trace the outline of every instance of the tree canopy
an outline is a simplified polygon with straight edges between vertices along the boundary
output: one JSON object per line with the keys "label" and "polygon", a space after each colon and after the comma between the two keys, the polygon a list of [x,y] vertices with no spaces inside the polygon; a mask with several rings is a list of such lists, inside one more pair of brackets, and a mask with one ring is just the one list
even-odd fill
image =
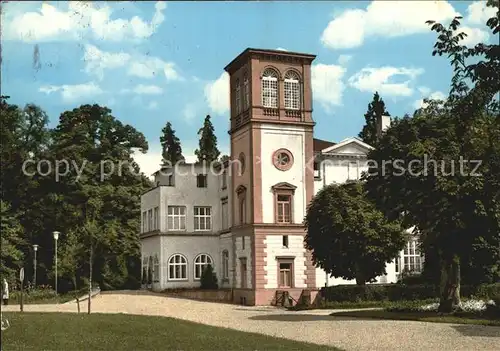
{"label": "tree canopy", "polygon": [[378,93],[379,92],[375,92],[372,102],[369,103],[367,112],[364,115],[366,123],[361,131],[358,136],[366,143],[370,145],[375,146],[378,140],[377,131],[377,126],[378,120],[380,120],[382,116],[386,115],[387,116],[391,114],[386,110],[385,103]]}
{"label": "tree canopy", "polygon": [[212,124],[210,115],[207,115],[204,121],[203,127],[199,129],[198,133],[199,137],[199,148],[195,150],[195,154],[197,157],[199,162],[210,162],[217,161],[219,157],[220,153],[219,149],[217,147],[217,138],[215,134],[213,124]]}
{"label": "tree canopy", "polygon": [[[500,52],[498,44],[477,44],[473,49],[459,44],[466,35],[460,31],[460,17],[456,17],[447,28],[438,23],[428,22],[438,35],[433,55],[448,55],[454,72],[449,97],[444,101],[426,101],[430,105],[417,111],[412,118],[406,117],[394,122],[368,157],[379,165],[370,169],[366,176],[368,195],[390,219],[401,218],[406,226],[415,225],[421,237],[424,251],[434,250],[439,258],[441,269],[441,311],[449,311],[460,304],[461,263],[475,256],[482,256],[481,265],[486,266],[492,279],[498,279],[500,266],[500,185],[498,176],[500,168],[500,123],[498,98],[500,79]],[[495,18],[489,19],[487,24],[495,36],[499,31],[499,11]]]}
{"label": "tree canopy", "polygon": [[405,233],[397,221],[388,221],[380,211],[366,198],[362,183],[357,182],[338,185],[329,185],[319,191],[308,207],[305,222],[307,233],[305,240],[306,246],[312,253],[313,262],[332,276],[347,279],[356,279],[357,285],[362,285],[385,273],[386,264],[394,260],[403,248],[405,241]]}
{"label": "tree canopy", "polygon": [[182,150],[181,143],[178,137],[176,137],[175,132],[172,127],[171,122],[168,122],[162,130],[162,134],[160,140],[162,147],[162,166],[175,165],[177,162],[186,160],[182,154]]}

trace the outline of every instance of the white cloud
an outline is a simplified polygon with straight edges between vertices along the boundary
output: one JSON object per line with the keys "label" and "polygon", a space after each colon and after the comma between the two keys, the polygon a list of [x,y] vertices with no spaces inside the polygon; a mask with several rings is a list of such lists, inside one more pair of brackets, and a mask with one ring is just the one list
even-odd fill
{"label": "white cloud", "polygon": [[63,101],[69,103],[84,100],[102,94],[103,92],[101,88],[93,82],[88,82],[90,83],[71,85],[62,85],[58,86],[52,85],[43,86],[39,88],[39,91],[47,94],[51,94],[55,92],[60,92],[62,97]]}
{"label": "white cloud", "polygon": [[123,52],[115,53],[105,52],[92,45],[86,45],[84,54],[83,59],[86,64],[84,71],[88,73],[96,74],[102,81],[104,73],[104,70],[117,68],[125,66],[131,58],[131,55]]}
{"label": "white cloud", "polygon": [[[446,94],[440,91],[436,91],[430,94],[427,93],[423,95],[426,99],[437,100],[444,100],[447,98]],[[428,106],[428,104],[424,103],[424,98],[421,99],[417,100],[416,100],[413,105],[414,109],[424,108]]]}
{"label": "white cloud", "polygon": [[155,12],[150,22],[137,16],[127,19],[119,18],[111,19],[113,12],[110,6],[97,3],[72,1],[67,3],[67,11],[61,10],[60,5],[54,6],[44,2],[37,11],[21,13],[6,14],[3,19],[3,39],[18,40],[26,42],[40,42],[70,40],[78,41],[89,37],[93,39],[110,41],[137,40],[149,38],[154,33],[165,18],[163,12],[166,7],[166,3],[158,2],[155,7]]}
{"label": "white cloud", "polygon": [[334,106],[342,105],[342,98],[345,87],[343,79],[346,69],[339,65],[315,64],[311,68],[311,81],[314,99],[322,104],[323,107],[327,110]]}
{"label": "white cloud", "polygon": [[466,34],[467,35],[461,42],[460,40],[460,44],[468,46],[473,46],[479,43],[484,43],[488,41],[489,39],[489,33],[479,28],[474,28],[466,26],[460,26],[458,32],[462,32]]}
{"label": "white cloud", "polygon": [[467,11],[467,15],[465,19],[467,23],[479,25],[484,25],[490,17],[495,17],[497,10],[495,7],[490,7],[486,6],[487,2],[485,1],[476,1],[468,6]]}
{"label": "white cloud", "polygon": [[132,89],[125,88],[120,91],[123,94],[133,93],[137,95],[159,95],[163,93],[163,89],[161,87],[154,85],[150,85],[138,84]]}
{"label": "white cloud", "polygon": [[147,109],[148,108],[150,110],[157,110],[158,108],[158,103],[155,101],[151,101],[148,105]]}
{"label": "white cloud", "polygon": [[431,19],[437,21],[445,21],[450,19],[459,14],[455,10],[451,4],[445,1],[372,1],[365,10],[359,9],[354,9],[346,10],[329,22],[322,34],[321,41],[325,47],[336,49],[341,49],[358,47],[362,45],[368,36],[381,37],[396,37],[424,32],[429,32],[429,26],[424,22]]}
{"label": "white cloud", "polygon": [[195,117],[197,112],[195,105],[190,103],[191,104],[187,104],[183,109],[182,114],[184,118],[187,123],[191,123]]}
{"label": "white cloud", "polygon": [[220,115],[225,113],[229,111],[229,103],[230,105],[229,96],[229,75],[224,71],[219,78],[206,84],[204,92],[206,100],[212,112]]}
{"label": "white cloud", "polygon": [[426,96],[427,95],[431,92],[431,89],[427,87],[423,86],[422,87],[418,87],[418,90],[421,94]]}
{"label": "white cloud", "polygon": [[162,72],[167,80],[181,80],[183,79],[177,71],[175,63],[171,62],[166,62],[159,58],[142,55],[133,55],[122,52],[105,52],[92,45],[86,45],[83,59],[86,63],[84,71],[88,73],[96,75],[99,79],[103,80],[104,71],[108,69],[113,69],[127,67],[127,75],[143,78],[153,78]]}
{"label": "white cloud", "polygon": [[153,57],[144,56],[137,59],[132,62],[128,70],[128,75],[144,78],[153,78],[159,74],[163,73],[167,80],[183,80],[177,71],[174,62],[166,62],[159,58]]}
{"label": "white cloud", "polygon": [[[411,96],[413,93],[413,88],[410,87],[410,83],[419,75],[423,73],[424,69],[385,66],[378,68],[366,67],[349,78],[348,82],[350,86],[364,92],[373,92],[378,91],[381,95],[388,96]],[[389,81],[397,76],[402,76],[406,78],[405,82],[398,83]]]}
{"label": "white cloud", "polygon": [[289,51],[287,49],[280,47],[279,47],[274,50],[283,51]]}
{"label": "white cloud", "polygon": [[344,54],[339,56],[337,61],[339,65],[344,65],[348,63],[352,58],[352,55],[344,55]]}

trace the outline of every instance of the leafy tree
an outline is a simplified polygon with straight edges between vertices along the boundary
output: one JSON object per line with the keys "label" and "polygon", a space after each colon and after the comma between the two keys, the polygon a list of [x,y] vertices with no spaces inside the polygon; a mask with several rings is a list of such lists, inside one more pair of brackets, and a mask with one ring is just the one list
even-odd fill
{"label": "leafy tree", "polygon": [[393,261],[405,244],[405,234],[398,222],[389,222],[379,210],[366,198],[362,183],[354,182],[341,185],[330,185],[322,189],[314,198],[308,208],[305,223],[307,230],[305,241],[307,249],[312,250],[313,262],[332,276],[347,279],[356,279],[357,285],[362,285],[385,273],[385,264]]}
{"label": "leafy tree", "polygon": [[215,273],[212,266],[211,265],[207,265],[207,266],[202,272],[202,274],[200,280],[201,285],[201,289],[218,289],[218,281]]}
{"label": "leafy tree", "polygon": [[[81,264],[80,279],[88,278],[89,264],[93,263],[93,275],[97,283],[105,289],[121,287],[130,282],[130,276],[136,275],[135,281],[140,278],[139,251],[139,240],[136,234],[139,230],[140,206],[140,194],[151,185],[133,161],[132,156],[135,148],[145,152],[147,148],[147,143],[143,135],[128,125],[124,125],[111,115],[111,110],[97,105],[84,105],[76,109],[64,112],[61,116],[59,124],[53,133],[54,145],[50,148],[52,160],[66,159],[79,168],[70,167],[66,175],[57,181],[53,173],[45,179],[47,188],[51,190],[45,202],[47,208],[58,210],[49,213],[52,228],[57,228],[64,234],[61,236],[62,246],[67,239],[64,233],[73,228],[78,228],[80,239],[93,253],[93,259],[89,261],[90,250],[84,250],[78,259]],[[134,269],[133,275],[129,270]]]}
{"label": "leafy tree", "polygon": [[230,160],[230,157],[228,155],[224,155],[220,158],[220,162],[223,163]]}
{"label": "leafy tree", "polygon": [[162,158],[163,156],[162,164],[163,166],[170,165],[175,165],[177,162],[186,160],[182,154],[182,150],[180,140],[175,135],[175,130],[173,130],[170,122],[167,122],[166,126],[162,130],[163,135],[159,138],[162,146]]}
{"label": "leafy tree", "polygon": [[[448,28],[432,21],[428,22],[439,35],[433,54],[448,55],[454,71],[449,98],[444,102],[429,101],[430,107],[416,111],[414,117],[397,120],[383,137],[375,150],[368,156],[380,166],[371,168],[367,176],[367,189],[371,197],[389,218],[401,218],[406,226],[415,225],[421,236],[424,251],[436,253],[441,270],[440,274],[441,298],[439,310],[446,313],[460,306],[460,289],[462,274],[462,262],[481,252],[484,257],[482,264],[488,265],[491,274],[498,277],[500,262],[500,185],[498,176],[500,169],[500,123],[499,104],[496,98],[500,90],[500,52],[498,44],[487,45],[478,43],[473,49],[459,44],[466,34],[459,32],[460,16],[453,20]],[[499,11],[495,18],[489,19],[487,24],[495,35],[499,32]],[[459,160],[482,160],[481,165],[476,169],[477,163]],[[397,159],[404,168],[394,166]],[[472,57],[475,63],[466,62]],[[425,159],[436,161],[425,163]]]}
{"label": "leafy tree", "polygon": [[199,162],[212,162],[217,160],[220,154],[220,152],[217,147],[217,138],[215,134],[213,124],[212,124],[210,115],[207,115],[204,121],[203,127],[199,129],[198,133],[199,137],[199,149],[194,150]]}
{"label": "leafy tree", "polygon": [[385,107],[385,104],[383,100],[377,92],[375,92],[372,102],[368,105],[368,109],[364,116],[366,123],[362,130],[358,136],[366,143],[373,146],[376,145],[378,137],[377,134],[377,121],[384,115],[389,115]]}
{"label": "leafy tree", "polygon": [[3,278],[11,277],[15,275],[17,270],[22,266],[23,254],[21,248],[24,243],[22,239],[23,229],[19,223],[18,219],[11,212],[10,205],[3,201],[0,201],[1,223],[1,241],[0,272],[0,276]]}

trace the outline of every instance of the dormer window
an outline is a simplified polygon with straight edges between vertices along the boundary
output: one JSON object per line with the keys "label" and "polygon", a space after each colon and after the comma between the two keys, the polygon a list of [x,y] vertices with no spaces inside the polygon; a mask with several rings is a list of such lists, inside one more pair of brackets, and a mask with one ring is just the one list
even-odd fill
{"label": "dormer window", "polygon": [[236,115],[238,115],[240,114],[242,109],[241,106],[241,92],[240,81],[241,80],[237,79],[236,80],[235,86],[236,84],[235,91],[235,101]]}
{"label": "dormer window", "polygon": [[261,84],[262,92],[262,103],[263,107],[268,108],[278,108],[278,75],[274,70],[270,69],[266,69],[263,74]]}
{"label": "dormer window", "polygon": [[293,71],[289,71],[285,74],[284,85],[284,103],[286,109],[295,110],[300,110],[300,82],[299,77],[297,73]]}

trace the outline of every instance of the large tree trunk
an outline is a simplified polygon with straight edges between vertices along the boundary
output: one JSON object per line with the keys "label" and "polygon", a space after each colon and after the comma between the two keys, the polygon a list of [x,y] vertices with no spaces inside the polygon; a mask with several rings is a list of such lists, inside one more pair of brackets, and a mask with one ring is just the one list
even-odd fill
{"label": "large tree trunk", "polygon": [[437,312],[450,313],[456,308],[461,306],[460,293],[460,261],[459,257],[455,255],[450,258],[441,259],[441,272],[440,295],[440,304]]}
{"label": "large tree trunk", "polygon": [[356,284],[359,285],[366,285],[366,279],[364,274],[362,270],[359,266],[360,265],[356,265]]}

